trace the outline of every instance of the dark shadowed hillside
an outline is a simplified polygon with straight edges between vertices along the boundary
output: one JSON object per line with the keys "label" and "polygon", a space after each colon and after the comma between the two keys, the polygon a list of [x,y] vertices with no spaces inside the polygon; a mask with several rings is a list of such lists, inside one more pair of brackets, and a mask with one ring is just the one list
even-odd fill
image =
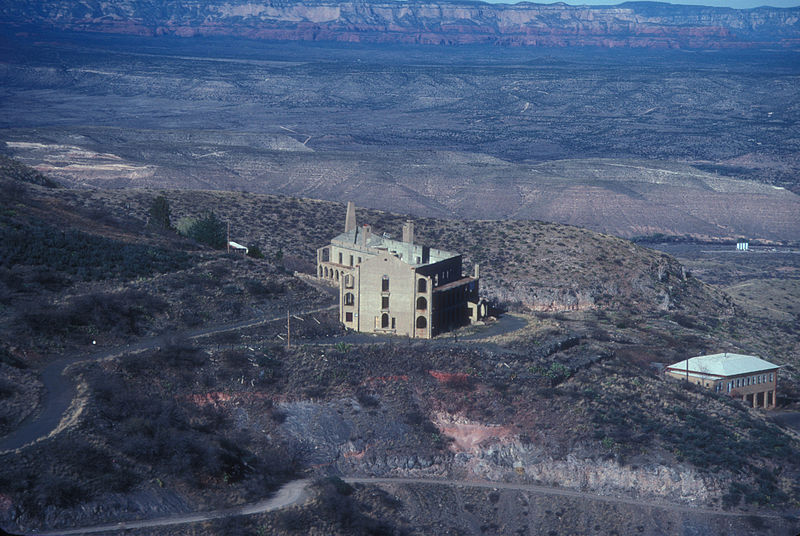
{"label": "dark shadowed hillside", "polygon": [[[779,409],[796,411],[800,336],[787,303],[775,303],[785,314],[767,316],[691,276],[673,257],[616,238],[574,227],[540,222],[417,220],[419,241],[463,251],[469,263],[481,262],[486,292],[516,314],[428,341],[346,334],[329,308],[334,296],[296,272],[313,271],[314,250],[340,231],[345,207],[333,202],[246,193],[172,190],[80,190],[41,186],[41,175],[14,162],[0,159],[0,185],[6,194],[0,204],[0,527],[15,532],[67,529],[217,509],[259,501],[282,483],[302,476],[314,479],[307,504],[282,511],[168,528],[138,529],[141,534],[286,534],[541,533],[540,529],[575,532],[589,526],[601,532],[762,534],[792,535],[797,518],[800,447],[796,433],[768,414],[745,407],[740,401],[663,377],[652,365],[712,350],[758,353],[782,365]],[[264,259],[232,255],[176,233],[176,229],[191,229],[194,221],[230,222],[232,238],[262,252]],[[53,389],[68,399],[48,432],[4,449],[51,407]],[[407,216],[359,209],[357,217],[378,231],[396,232]],[[62,360],[65,388],[50,378]],[[291,313],[292,346],[286,346],[286,312]],[[368,478],[352,486],[337,478]]]}

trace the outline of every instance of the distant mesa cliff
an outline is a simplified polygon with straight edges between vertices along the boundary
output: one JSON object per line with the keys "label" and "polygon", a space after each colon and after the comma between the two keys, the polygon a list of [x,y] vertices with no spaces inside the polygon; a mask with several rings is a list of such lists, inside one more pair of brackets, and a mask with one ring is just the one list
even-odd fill
{"label": "distant mesa cliff", "polygon": [[502,45],[682,48],[721,48],[800,45],[800,8],[760,8],[744,10],[647,2],[631,2],[613,6],[571,6],[563,4],[489,4],[478,2],[432,1],[308,0],[301,2],[283,0],[262,2],[242,0],[152,0],[78,1],[29,0],[2,3],[0,17],[5,26],[28,26],[67,30],[147,35],[208,36],[234,36],[258,39],[315,41],[319,40],[378,43],[456,44],[481,43]]}

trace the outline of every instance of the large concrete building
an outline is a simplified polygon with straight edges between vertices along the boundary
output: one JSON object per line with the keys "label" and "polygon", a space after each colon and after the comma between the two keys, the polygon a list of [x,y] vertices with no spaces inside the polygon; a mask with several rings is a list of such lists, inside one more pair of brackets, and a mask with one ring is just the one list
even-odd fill
{"label": "large concrete building", "polygon": [[418,338],[431,338],[437,334],[465,325],[484,316],[486,306],[478,298],[479,274],[477,265],[473,277],[462,275],[462,255],[414,243],[414,223],[408,220],[403,227],[401,241],[373,233],[369,225],[357,226],[354,206],[351,201],[347,206],[344,232],[331,240],[330,244],[317,250],[317,278],[338,286],[340,295],[339,310],[340,319],[345,326],[360,332],[397,334]]}
{"label": "large concrete building", "polygon": [[774,408],[776,406],[778,366],[754,356],[729,353],[724,353],[688,358],[665,368],[665,373],[673,377],[689,381],[721,393],[737,397],[754,407]]}

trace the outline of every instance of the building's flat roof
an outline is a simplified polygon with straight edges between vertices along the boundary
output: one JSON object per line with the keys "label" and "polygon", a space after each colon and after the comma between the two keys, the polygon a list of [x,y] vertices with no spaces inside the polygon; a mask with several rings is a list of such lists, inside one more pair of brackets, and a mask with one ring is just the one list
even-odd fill
{"label": "building's flat roof", "polygon": [[[419,244],[410,244],[368,231],[364,226],[342,233],[333,238],[331,243],[344,248],[376,255],[385,251],[397,255],[402,255],[401,261],[413,266],[423,266],[436,263],[454,257],[459,254],[435,248],[427,248],[429,259],[427,263],[415,263],[415,257],[422,257],[423,246]],[[366,233],[366,246],[360,243],[362,233]],[[411,256],[409,259],[409,247]]]}
{"label": "building's flat roof", "polygon": [[688,366],[688,371],[700,374],[724,377],[752,373],[779,368],[779,366],[754,356],[730,353],[721,353],[709,355],[693,357],[671,365],[667,368],[673,371],[686,371]]}

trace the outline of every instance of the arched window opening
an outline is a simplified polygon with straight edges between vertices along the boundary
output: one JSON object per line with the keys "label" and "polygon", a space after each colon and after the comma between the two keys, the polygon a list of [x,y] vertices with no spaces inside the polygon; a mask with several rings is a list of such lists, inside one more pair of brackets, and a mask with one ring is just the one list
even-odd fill
{"label": "arched window opening", "polygon": [[327,267],[325,267],[324,270],[324,277],[327,278],[328,276],[328,271],[329,271]]}
{"label": "arched window opening", "polygon": [[349,306],[355,305],[354,304],[354,294],[349,292],[344,294],[344,305]]}
{"label": "arched window opening", "polygon": [[427,290],[427,283],[426,279],[422,278],[421,277],[418,281],[418,292],[421,293],[425,293]]}
{"label": "arched window opening", "polygon": [[416,305],[417,310],[423,310],[423,311],[427,309],[427,301],[425,297],[420,296],[417,300],[417,307]]}
{"label": "arched window opening", "polygon": [[322,277],[323,275],[323,268],[321,265],[319,268],[319,277]]}
{"label": "arched window opening", "polygon": [[419,316],[416,320],[416,328],[419,329],[425,329],[427,326],[427,321],[425,317],[423,316]]}
{"label": "arched window opening", "polygon": [[335,280],[338,281],[339,279],[339,272],[337,269],[335,272]]}
{"label": "arched window opening", "polygon": [[387,313],[383,313],[381,317],[381,327],[384,328],[388,328],[389,326],[389,316]]}
{"label": "arched window opening", "polygon": [[348,274],[344,276],[344,280],[345,288],[353,288],[354,286],[354,278],[352,275]]}

